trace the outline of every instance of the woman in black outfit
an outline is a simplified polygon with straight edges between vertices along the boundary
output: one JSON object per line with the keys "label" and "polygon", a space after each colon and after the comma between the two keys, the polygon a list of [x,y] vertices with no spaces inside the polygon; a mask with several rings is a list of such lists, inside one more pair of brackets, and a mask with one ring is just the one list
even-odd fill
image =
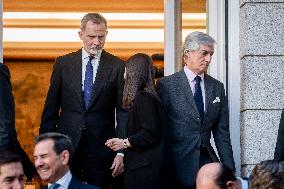
{"label": "woman in black outfit", "polygon": [[125,157],[124,189],[154,189],[165,188],[164,167],[165,149],[165,140],[166,136],[165,131],[166,122],[159,98],[154,87],[152,58],[145,54],[140,53],[134,55],[128,59],[126,63],[125,84],[123,94],[123,107],[129,110],[129,115],[127,127],[127,138],[124,139],[115,138],[107,140],[106,145],[115,151],[118,151],[124,149]]}

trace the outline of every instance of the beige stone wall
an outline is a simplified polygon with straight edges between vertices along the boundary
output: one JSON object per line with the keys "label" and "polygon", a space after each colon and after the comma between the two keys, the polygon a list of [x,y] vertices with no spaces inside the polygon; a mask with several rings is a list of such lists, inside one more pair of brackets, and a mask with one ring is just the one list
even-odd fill
{"label": "beige stone wall", "polygon": [[284,85],[283,81],[284,77],[284,43],[283,32],[284,24],[283,20],[284,10],[284,4],[283,0],[240,0],[240,47],[241,97],[241,112],[240,116],[241,126],[241,156],[242,172],[245,176],[249,175],[254,165],[261,161],[274,158],[274,153],[281,112],[284,106]]}

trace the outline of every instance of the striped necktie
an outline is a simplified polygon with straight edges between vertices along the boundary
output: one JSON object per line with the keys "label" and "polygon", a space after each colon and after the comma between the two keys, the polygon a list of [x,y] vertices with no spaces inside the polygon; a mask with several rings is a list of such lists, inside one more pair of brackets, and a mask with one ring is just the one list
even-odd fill
{"label": "striped necktie", "polygon": [[49,188],[50,189],[58,189],[60,186],[61,185],[57,183],[53,183]]}

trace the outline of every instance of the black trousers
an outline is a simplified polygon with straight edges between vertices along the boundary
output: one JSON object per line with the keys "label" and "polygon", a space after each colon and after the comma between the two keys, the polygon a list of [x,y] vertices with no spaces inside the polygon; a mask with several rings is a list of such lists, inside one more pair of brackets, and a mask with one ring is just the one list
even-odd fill
{"label": "black trousers", "polygon": [[[109,165],[109,167],[102,167],[106,164],[99,161],[101,161],[102,160],[97,160],[95,155],[94,157],[93,147],[92,149],[91,147],[88,138],[86,130],[83,130],[83,132],[78,146],[76,150],[72,159],[71,167],[71,171],[73,175],[81,181],[92,185],[101,187],[103,189],[122,189],[120,182],[122,183],[121,178],[113,178],[111,174],[113,170],[111,170]],[[95,152],[98,153],[100,152]]]}
{"label": "black trousers", "polygon": [[[199,166],[199,168],[208,163],[209,163],[213,162],[208,151],[206,147],[202,147],[201,145],[200,149]],[[193,186],[189,187],[181,186],[181,185],[177,179],[176,180],[175,175],[170,175],[169,178],[168,177],[170,187],[168,188],[181,189],[196,189],[196,185],[194,184]],[[175,171],[171,171],[172,174]]]}
{"label": "black trousers", "polygon": [[200,168],[204,165],[210,163],[212,163],[213,162],[208,151],[206,147],[202,147],[201,145],[200,150],[199,164],[199,168]]}
{"label": "black trousers", "polygon": [[[200,168],[204,165],[210,163],[212,163],[213,162],[208,151],[206,147],[202,147],[201,145],[200,150],[199,164],[199,168]],[[196,189],[196,182],[193,187],[187,188],[188,189]]]}

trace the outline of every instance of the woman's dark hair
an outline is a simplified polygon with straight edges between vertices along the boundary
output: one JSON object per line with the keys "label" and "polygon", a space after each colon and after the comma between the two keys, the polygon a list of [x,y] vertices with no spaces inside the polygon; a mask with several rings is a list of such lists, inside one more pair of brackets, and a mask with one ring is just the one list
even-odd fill
{"label": "woman's dark hair", "polygon": [[265,160],[256,165],[252,171],[252,172],[249,178],[249,185],[250,189],[269,189],[267,188],[276,189],[284,189],[284,161],[279,162],[271,160]]}
{"label": "woman's dark hair", "polygon": [[123,93],[123,107],[126,108],[130,108],[133,101],[138,91],[145,91],[151,94],[157,98],[158,98],[154,85],[154,69],[153,65],[152,60],[148,55],[142,53],[138,53],[130,57],[126,62],[126,75],[124,88]]}

